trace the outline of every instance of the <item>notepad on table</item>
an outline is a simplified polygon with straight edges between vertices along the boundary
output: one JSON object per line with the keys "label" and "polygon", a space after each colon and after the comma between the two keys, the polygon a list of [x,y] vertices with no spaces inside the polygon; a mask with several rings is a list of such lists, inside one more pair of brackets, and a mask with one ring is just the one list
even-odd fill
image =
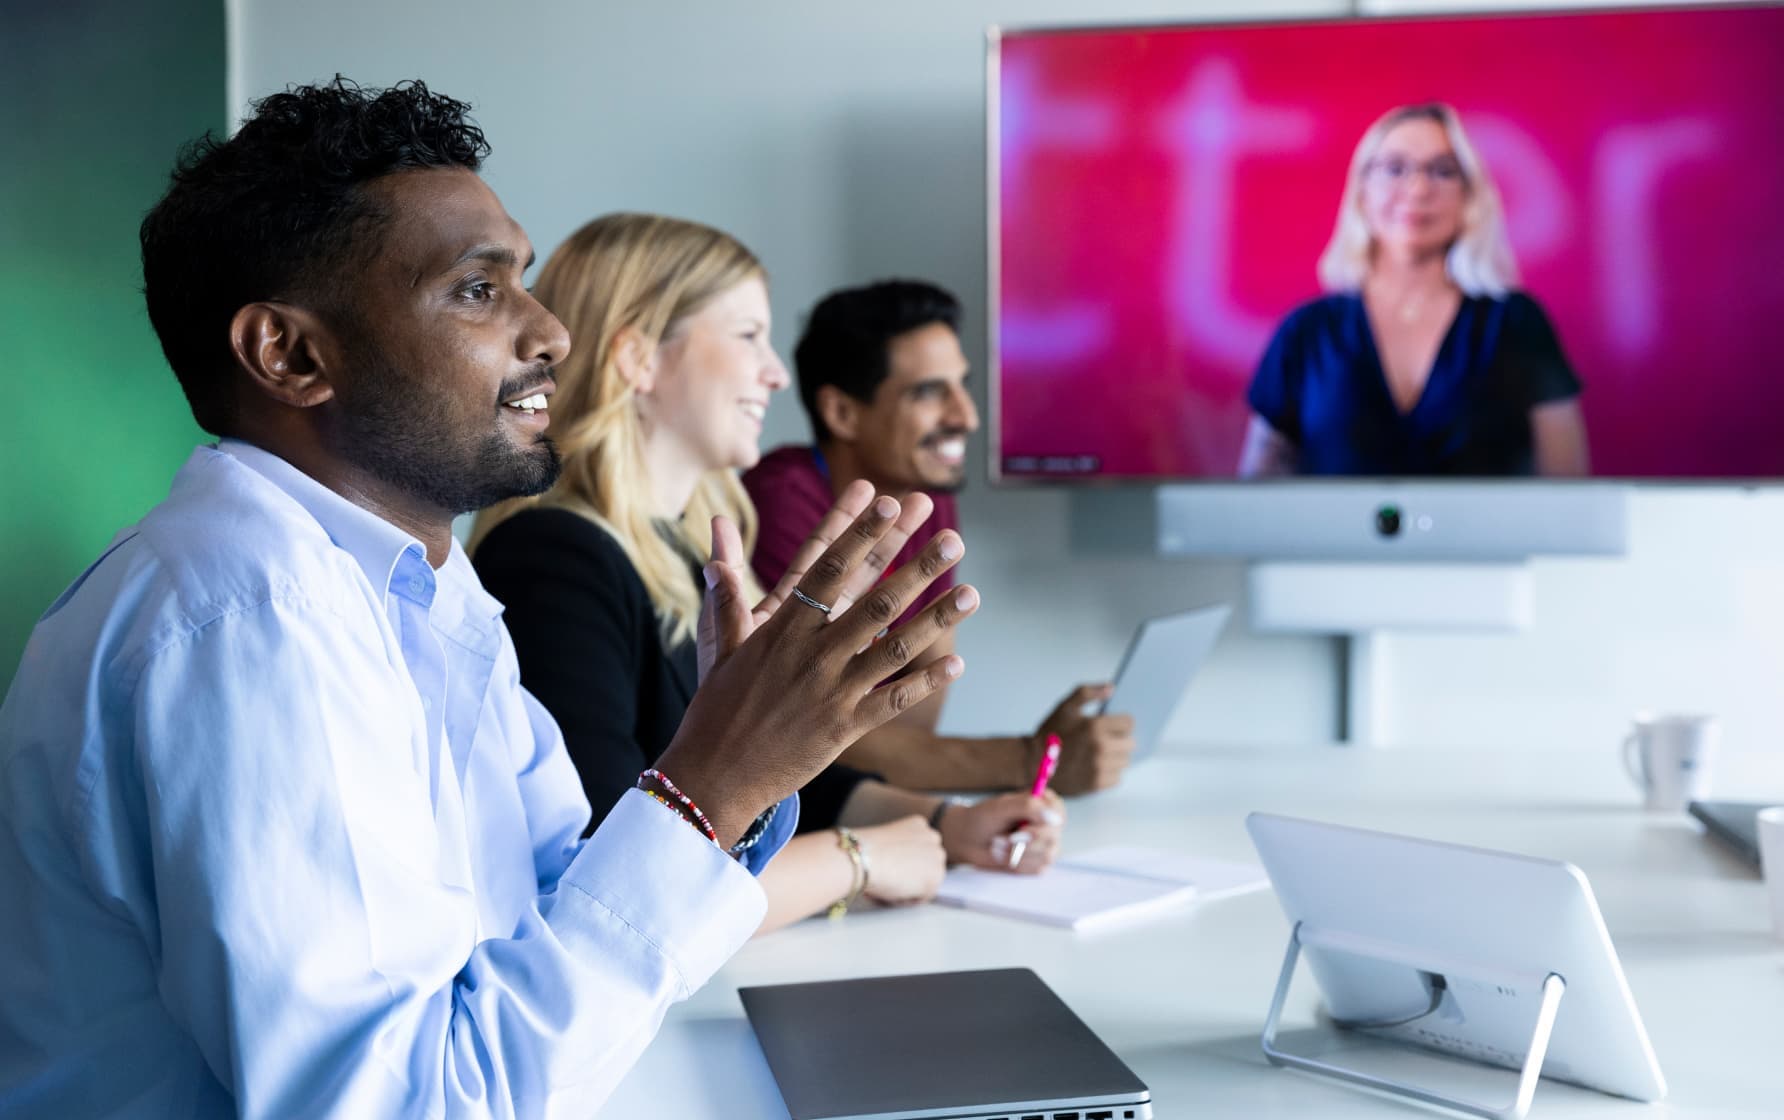
{"label": "notepad on table", "polygon": [[1083,931],[1123,924],[1196,900],[1206,901],[1267,887],[1270,883],[1262,868],[1253,864],[1185,856],[1156,849],[1125,845],[1105,847],[1061,859],[1040,875],[1018,875],[969,867],[956,867],[948,872],[935,899],[944,904]]}

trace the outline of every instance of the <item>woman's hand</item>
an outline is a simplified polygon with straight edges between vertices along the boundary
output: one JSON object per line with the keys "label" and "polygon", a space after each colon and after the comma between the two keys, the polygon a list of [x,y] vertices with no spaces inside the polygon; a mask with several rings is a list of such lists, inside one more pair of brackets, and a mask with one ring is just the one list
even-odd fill
{"label": "woman's hand", "polygon": [[854,830],[867,860],[869,875],[865,895],[883,904],[895,905],[922,902],[934,898],[948,864],[941,837],[921,816],[910,816],[890,823]]}
{"label": "woman's hand", "polygon": [[[1057,855],[1065,818],[1065,805],[1058,794],[1049,789],[1039,798],[1030,798],[1027,793],[1015,792],[988,798],[972,805],[954,805],[944,812],[939,826],[948,860],[984,868],[1028,874],[1037,873],[1051,864]],[[1012,833],[1019,830],[1029,838],[1017,867],[1011,869]]]}

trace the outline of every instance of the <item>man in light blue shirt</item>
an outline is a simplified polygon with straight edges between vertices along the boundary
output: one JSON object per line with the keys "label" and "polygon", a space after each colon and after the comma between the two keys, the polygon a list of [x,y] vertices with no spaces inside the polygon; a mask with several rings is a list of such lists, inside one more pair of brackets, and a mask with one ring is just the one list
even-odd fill
{"label": "man in light blue shirt", "polygon": [[[458,103],[414,85],[369,92],[340,81],[268,97],[234,138],[198,145],[143,226],[145,287],[151,318],[200,424],[226,438],[192,454],[165,501],[115,542],[42,617],[0,712],[0,1108],[6,1116],[535,1116],[592,1113],[652,1036],[668,1005],[703,983],[759,925],[764,901],[752,875],[783,843],[797,816],[791,793],[851,741],[961,672],[954,656],[906,664],[963,615],[948,599],[907,626],[902,643],[870,639],[963,551],[953,533],[876,588],[873,556],[894,554],[906,526],[895,503],[863,487],[844,496],[785,583],[753,612],[743,601],[732,532],[721,524],[702,645],[702,687],[659,767],[584,841],[589,811],[555,725],[523,689],[500,613],[449,534],[453,514],[548,486],[558,470],[546,405],[569,339],[521,283],[531,246],[475,172],[487,146]],[[825,603],[860,600],[833,620]]]}

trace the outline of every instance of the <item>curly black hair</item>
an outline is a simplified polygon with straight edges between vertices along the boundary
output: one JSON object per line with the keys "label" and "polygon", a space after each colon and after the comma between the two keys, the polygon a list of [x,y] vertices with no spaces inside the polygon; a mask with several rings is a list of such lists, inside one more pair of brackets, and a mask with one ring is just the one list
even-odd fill
{"label": "curly black hair", "polygon": [[167,192],[145,218],[140,229],[145,297],[149,317],[200,427],[215,434],[227,434],[234,417],[228,325],[239,308],[259,300],[286,299],[339,310],[343,272],[377,252],[377,232],[390,218],[363,188],[384,175],[412,168],[461,167],[476,172],[490,151],[482,131],[467,118],[469,104],[432,92],[420,81],[403,82],[387,89],[365,89],[337,75],[331,83],[290,88],[254,103],[252,116],[227,140],[208,133],[182,150]]}
{"label": "curly black hair", "polygon": [[889,345],[896,336],[938,322],[958,334],[962,306],[953,294],[934,284],[913,280],[886,280],[862,287],[839,290],[828,295],[813,309],[794,352],[800,398],[818,442],[828,441],[831,433],[823,422],[817,402],[819,388],[831,384],[855,399],[870,403],[881,383],[889,376]]}

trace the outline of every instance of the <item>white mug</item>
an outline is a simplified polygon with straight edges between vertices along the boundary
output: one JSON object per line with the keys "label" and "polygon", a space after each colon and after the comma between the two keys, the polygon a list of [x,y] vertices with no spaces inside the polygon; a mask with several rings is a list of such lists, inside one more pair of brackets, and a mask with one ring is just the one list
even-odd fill
{"label": "white mug", "polygon": [[1622,744],[1625,769],[1644,792],[1647,809],[1679,811],[1690,801],[1706,799],[1709,791],[1710,779],[1720,728],[1714,716],[1694,715],[1639,716]]}
{"label": "white mug", "polygon": [[1758,834],[1765,880],[1769,895],[1774,935],[1784,942],[1784,806],[1762,809],[1758,815]]}

